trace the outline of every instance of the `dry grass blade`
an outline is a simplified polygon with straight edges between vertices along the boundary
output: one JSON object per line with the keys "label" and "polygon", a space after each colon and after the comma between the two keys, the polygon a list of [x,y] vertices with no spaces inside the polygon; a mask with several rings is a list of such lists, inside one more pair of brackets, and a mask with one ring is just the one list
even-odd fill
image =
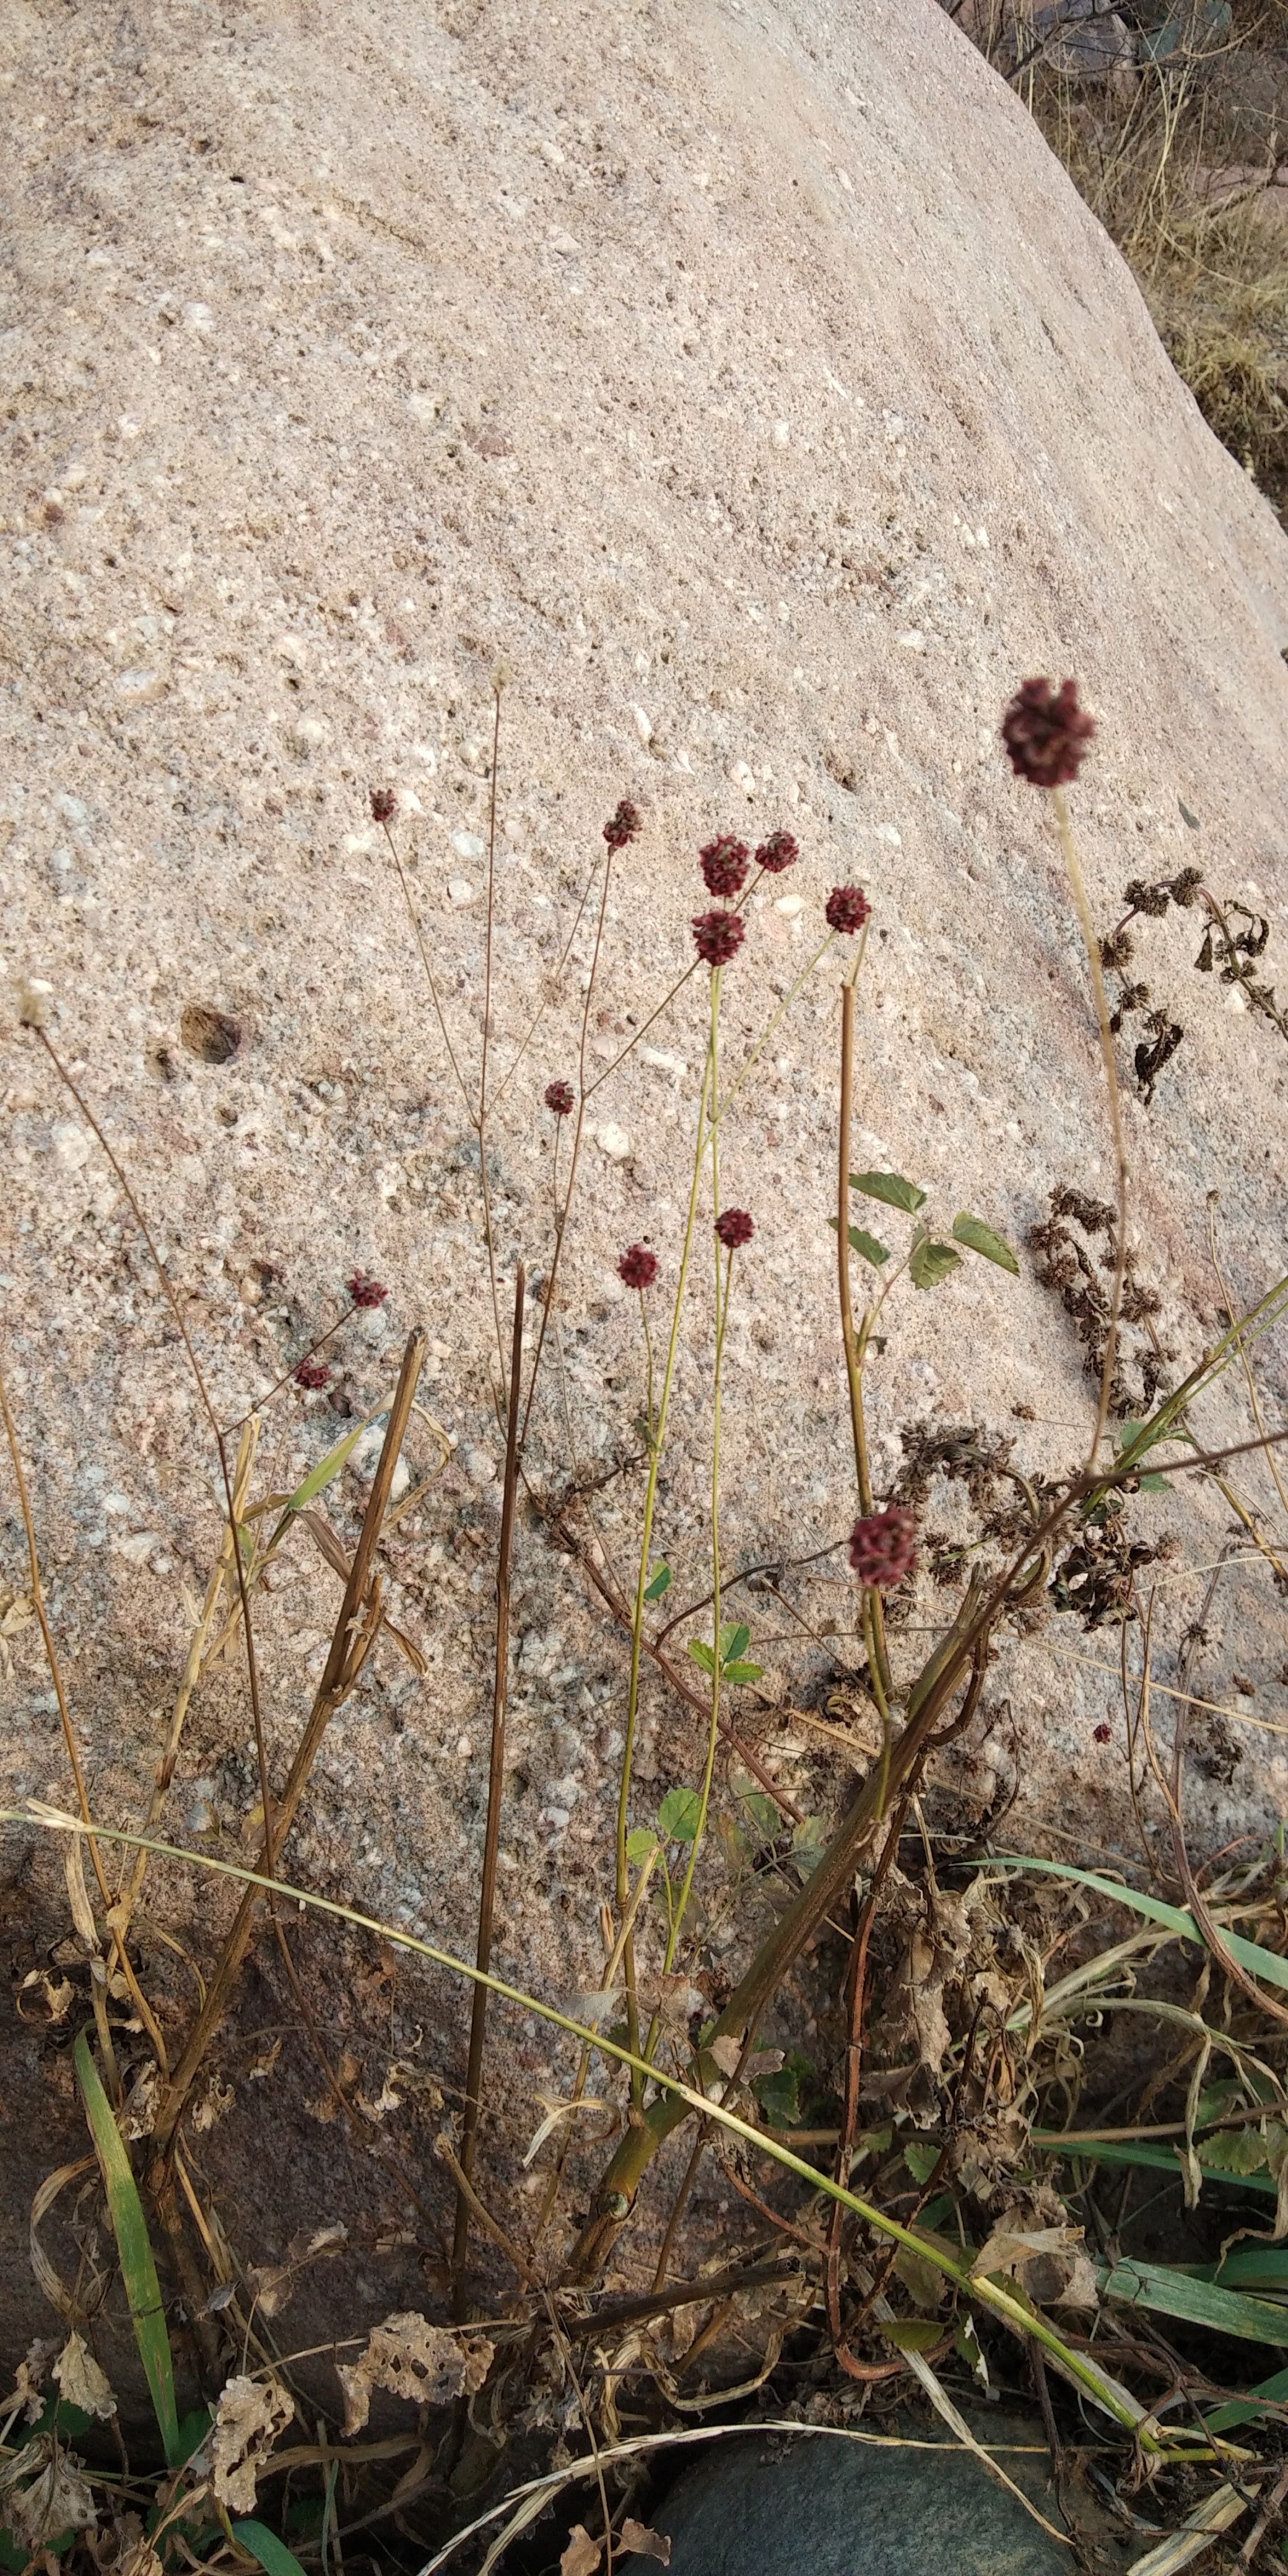
{"label": "dry grass blade", "polygon": [[1210,2546],[1214,2539],[1227,2530],[1248,2510],[1257,2481],[1249,2480],[1243,2493],[1225,2483],[1204,2499],[1177,2531],[1131,2564],[1126,2576],[1175,2576]]}

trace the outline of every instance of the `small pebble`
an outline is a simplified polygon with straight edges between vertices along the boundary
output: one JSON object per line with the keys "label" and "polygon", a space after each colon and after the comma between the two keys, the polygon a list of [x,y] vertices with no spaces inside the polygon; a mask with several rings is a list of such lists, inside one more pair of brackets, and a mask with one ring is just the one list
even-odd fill
{"label": "small pebble", "polygon": [[472,905],[477,899],[477,890],[471,882],[459,876],[454,876],[448,880],[447,890],[450,904],[455,908],[465,909]]}
{"label": "small pebble", "polygon": [[607,1158],[616,1161],[624,1161],[631,1153],[631,1139],[628,1132],[616,1124],[607,1123],[596,1129],[596,1141]]}

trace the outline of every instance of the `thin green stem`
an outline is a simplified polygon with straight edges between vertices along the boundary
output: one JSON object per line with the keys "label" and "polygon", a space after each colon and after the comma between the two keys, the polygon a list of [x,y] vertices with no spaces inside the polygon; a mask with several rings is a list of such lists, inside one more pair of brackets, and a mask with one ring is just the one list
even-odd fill
{"label": "thin green stem", "polygon": [[[714,1375],[711,1489],[711,1539],[714,1660],[709,1728],[699,1808],[687,1865],[666,1951],[664,1974],[671,1972],[690,1895],[699,1852],[704,1838],[719,1737],[722,1666],[721,1640],[722,1618],[719,1502],[722,1365],[734,1257],[731,1249],[725,1262],[722,1293],[720,1238],[713,1233],[715,1248],[716,1330]],[[709,1057],[713,1095],[718,1091],[718,1023],[720,970],[712,975]],[[718,1136],[712,1131],[712,1175],[713,1217],[719,1216]]]}
{"label": "thin green stem", "polygon": [[646,1419],[648,1445],[651,1453],[654,1441],[654,1359],[645,1292],[640,1290],[641,1317],[646,1355]]}
{"label": "thin green stem", "polygon": [[[712,1126],[717,1127],[734,1099],[747,1080],[773,1034],[821,960],[834,943],[837,934],[829,930],[827,936],[809,960],[765,1026],[760,1038],[735,1078],[723,1101],[718,1101],[713,1109]],[[861,950],[855,971],[862,959]]]}

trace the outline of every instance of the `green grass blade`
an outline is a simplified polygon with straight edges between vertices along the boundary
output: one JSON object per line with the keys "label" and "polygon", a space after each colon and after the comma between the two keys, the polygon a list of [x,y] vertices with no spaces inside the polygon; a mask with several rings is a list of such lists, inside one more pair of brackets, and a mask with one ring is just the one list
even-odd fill
{"label": "green grass blade", "polygon": [[1288,2311],[1284,2307],[1208,2284],[1167,2266],[1125,2260],[1112,2267],[1102,2267],[1099,2274],[1101,2293],[1121,2303],[1136,2306],[1215,2332],[1276,2347],[1288,2348]]}
{"label": "green grass blade", "polygon": [[1283,2402],[1288,2400],[1288,2370],[1281,2370],[1247,2391],[1248,2403],[1226,2403],[1204,2418],[1205,2423],[1212,2432],[1224,2432],[1255,2418],[1260,2410],[1255,2401],[1264,2400]]}
{"label": "green grass blade", "polygon": [[263,2523],[253,2518],[243,2518],[231,2523],[230,2527],[234,2538],[266,2571],[266,2576],[305,2576],[301,2564],[288,2547]]}
{"label": "green grass blade", "polygon": [[108,2207],[134,2330],[168,2465],[178,2465],[179,2435],[172,2361],[157,2274],[144,2214],[126,2151],[90,2051],[84,2031],[75,2041],[74,2060],[93,2140],[103,2174]]}
{"label": "green grass blade", "polygon": [[[1078,2145],[1066,2143],[1059,2132],[1032,2131],[1030,2144],[1045,2153],[1056,2153],[1083,2163],[1142,2167],[1171,2174],[1178,2181],[1184,2177],[1178,2155],[1167,2147],[1112,2141]],[[1235,2174],[1227,2168],[1204,2165],[1200,2143],[1199,2170],[1204,2182],[1276,2197],[1276,2184],[1267,2173]]]}
{"label": "green grass blade", "polygon": [[[1031,1871],[1077,1883],[1159,1924],[1200,1947],[1206,1947],[1198,1927],[1190,1913],[1122,1883],[1068,1864],[1022,1856],[1006,1855],[980,1866]],[[1288,1959],[1223,1928],[1220,1936],[1227,1950],[1249,1973],[1288,1990]]]}

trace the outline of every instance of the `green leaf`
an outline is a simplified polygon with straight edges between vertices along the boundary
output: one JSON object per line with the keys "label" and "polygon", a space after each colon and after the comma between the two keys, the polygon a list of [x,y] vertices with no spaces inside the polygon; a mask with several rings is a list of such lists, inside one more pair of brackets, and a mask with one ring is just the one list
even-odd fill
{"label": "green leaf", "polygon": [[631,1831],[626,1838],[626,1857],[632,1866],[643,1866],[658,1847],[658,1835],[652,1827],[640,1827]]}
{"label": "green leaf", "polygon": [[[1164,2146],[1108,2141],[1066,2146],[1059,2132],[1032,2131],[1030,2145],[1046,2154],[1059,2154],[1086,2165],[1102,2164],[1137,2167],[1170,2174],[1175,2181],[1183,2178],[1178,2152]],[[1199,2171],[1202,2179],[1232,2186],[1236,2178],[1241,2189],[1276,2196],[1276,2184],[1268,2174],[1258,2173],[1234,2178],[1205,2162],[1205,2141],[1198,2142]]]}
{"label": "green leaf", "polygon": [[1247,2391],[1247,2402],[1225,2404],[1204,2418],[1209,2431],[1222,2432],[1253,2419],[1260,2410],[1255,2401],[1283,2402],[1288,2396],[1288,2370],[1281,2370]]}
{"label": "green leaf", "polygon": [[929,1238],[923,1238],[914,1245],[909,1262],[909,1270],[914,1286],[920,1290],[926,1291],[936,1288],[960,1263],[960,1255],[948,1245]]}
{"label": "green leaf", "polygon": [[907,2352],[926,2352],[943,2339],[945,2328],[942,2321],[932,2318],[912,2319],[881,2320],[880,2331],[897,2349]]}
{"label": "green leaf", "polygon": [[[1151,1921],[1161,1923],[1184,1939],[1205,1947],[1193,1916],[1163,1900],[1071,1864],[1007,1854],[988,1866],[1029,1870],[1079,1884]],[[1288,1959],[1223,1928],[1221,1937],[1226,1950],[1253,1974],[1278,1987],[1288,1989]]]}
{"label": "green leaf", "polygon": [[850,1187],[877,1201],[914,1215],[925,1202],[926,1193],[904,1177],[894,1173],[871,1171],[849,1175]]}
{"label": "green leaf", "polygon": [[982,1220],[966,1212],[959,1212],[953,1221],[952,1232],[954,1239],[1015,1276],[1019,1276],[1019,1263],[1009,1244]]}
{"label": "green leaf", "polygon": [[387,1408],[388,1399],[384,1399],[374,1412],[348,1432],[308,1473],[289,1498],[285,1508],[289,1514],[302,1510],[324,1490],[342,1470],[357,1443],[373,1420]]}
{"label": "green leaf", "polygon": [[661,1598],[670,1587],[673,1579],[672,1571],[667,1563],[663,1562],[652,1575],[644,1591],[643,1598],[646,1603],[651,1603]]}
{"label": "green leaf", "polygon": [[688,1641],[687,1651],[692,1660],[707,1674],[714,1677],[716,1669],[716,1659],[712,1647],[701,1640],[693,1639]]}
{"label": "green leaf", "polygon": [[779,1831],[780,1821],[779,1811],[774,1801],[765,1793],[753,1787],[735,1784],[740,1805],[759,1843],[776,1840]]}
{"label": "green leaf", "polygon": [[74,2062],[93,2140],[103,2174],[108,2207],[134,2330],[168,2465],[179,2465],[179,2434],[172,2361],[156,2269],[143,2211],[127,2153],[89,2048],[86,2032],[81,2032],[75,2043]]}
{"label": "green leaf", "polygon": [[[874,1266],[878,1266],[890,1258],[888,1249],[863,1229],[850,1225],[847,1229],[847,1238],[852,1249]],[[833,1232],[837,1231],[837,1220],[830,1216],[827,1221]]]}
{"label": "green leaf", "polygon": [[813,1874],[827,1846],[827,1833],[822,1819],[816,1816],[806,1816],[794,1829],[792,1839],[792,1853],[793,1861],[803,1880]]}
{"label": "green leaf", "polygon": [[1249,2123],[1243,2128],[1217,2134],[1202,2140],[1202,2155],[1205,2165],[1212,2170],[1242,2176],[1267,2170],[1269,2161],[1266,2141],[1256,2123]]}
{"label": "green leaf", "polygon": [[245,2518],[232,2522],[230,2527],[234,2538],[266,2571],[266,2576],[305,2576],[299,2560],[272,2531],[255,2518]]}
{"label": "green leaf", "polygon": [[1135,2260],[1099,2267],[1099,2282],[1103,2295],[1219,2333],[1274,2346],[1288,2346],[1288,2312],[1282,2306],[1199,2281],[1175,2268]]}
{"label": "green leaf", "polygon": [[744,1624],[726,1624],[721,1627],[719,1641],[719,1652],[722,1665],[743,1657],[750,1642],[750,1628]]}
{"label": "green leaf", "polygon": [[676,1788],[668,1792],[661,1802],[658,1812],[658,1829],[665,1838],[688,1844],[694,1840],[701,1817],[702,1805],[700,1794],[694,1789]]}
{"label": "green leaf", "polygon": [[723,1679],[734,1686],[745,1686],[753,1683],[762,1677],[764,1668],[756,1662],[737,1660],[727,1663],[723,1668]]}
{"label": "green leaf", "polygon": [[185,2414],[179,2422],[174,2466],[184,2465],[205,2440],[212,2426],[213,2417],[208,2406],[202,2406]]}
{"label": "green leaf", "polygon": [[941,2149],[926,2142],[914,2139],[907,2142],[904,2148],[904,2162],[913,2179],[920,2185],[928,2181],[940,2159]]}

